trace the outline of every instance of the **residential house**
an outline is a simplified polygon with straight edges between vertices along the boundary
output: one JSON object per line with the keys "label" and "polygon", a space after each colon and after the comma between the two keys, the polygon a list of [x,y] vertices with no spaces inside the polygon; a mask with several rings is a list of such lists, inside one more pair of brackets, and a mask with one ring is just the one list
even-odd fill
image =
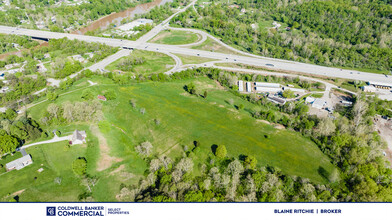
{"label": "residential house", "polygon": [[85,131],[81,131],[75,130],[73,133],[71,141],[72,146],[73,145],[78,144],[82,144],[86,142],[85,137],[86,139],[86,133]]}
{"label": "residential house", "polygon": [[26,155],[22,157],[10,162],[6,164],[6,170],[8,171],[15,170],[13,169],[19,170],[33,163],[32,159],[30,155]]}

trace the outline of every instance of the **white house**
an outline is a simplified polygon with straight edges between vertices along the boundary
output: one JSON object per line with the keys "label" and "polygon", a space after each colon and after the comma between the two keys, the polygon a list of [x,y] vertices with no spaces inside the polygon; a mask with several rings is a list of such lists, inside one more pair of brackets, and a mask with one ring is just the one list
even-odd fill
{"label": "white house", "polygon": [[6,170],[8,171],[15,170],[13,169],[19,170],[33,163],[30,155],[25,155],[27,156],[24,156],[8,163],[6,165]]}
{"label": "white house", "polygon": [[86,142],[85,137],[86,139],[86,133],[85,131],[81,131],[75,130],[73,133],[71,141],[72,146],[73,145],[78,144],[82,144]]}

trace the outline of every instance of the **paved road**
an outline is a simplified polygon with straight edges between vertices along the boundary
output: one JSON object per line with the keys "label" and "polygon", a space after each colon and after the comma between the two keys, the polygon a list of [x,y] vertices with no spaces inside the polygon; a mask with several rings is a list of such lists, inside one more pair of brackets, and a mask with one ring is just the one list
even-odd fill
{"label": "paved road", "polygon": [[269,67],[277,71],[282,70],[307,73],[317,75],[333,77],[366,81],[371,81],[392,83],[392,76],[386,77],[381,74],[377,74],[347,70],[341,70],[337,68],[314,65],[277,59],[263,57],[259,57],[254,55],[245,56],[219,53],[185,48],[179,46],[148,43],[144,43],[139,41],[132,41],[108,38],[62,33],[44,31],[27,29],[22,29],[14,27],[0,26],[0,33],[24,35],[29,36],[42,38],[55,39],[66,37],[70,39],[76,39],[88,42],[92,42],[103,43],[111,46],[131,48],[152,51],[157,51],[167,53],[173,53],[197,56],[214,59],[225,60],[228,62],[240,63],[249,65],[262,66],[270,65]]}
{"label": "paved road", "polygon": [[[120,50],[114,54],[109,56],[102,60],[97,63],[94,64],[87,68],[88,69],[92,71],[95,71],[103,69],[108,65],[122,57],[127,56],[130,54],[131,50],[125,49],[121,49],[123,50]],[[78,74],[74,74],[70,76],[72,78],[76,76]]]}
{"label": "paved road", "polygon": [[62,137],[58,137],[57,134],[55,137],[49,140],[30,144],[29,145],[25,145],[19,148],[18,150],[22,151],[22,150],[32,146],[44,144],[53,143],[63,141],[70,140],[72,139],[72,135]]}

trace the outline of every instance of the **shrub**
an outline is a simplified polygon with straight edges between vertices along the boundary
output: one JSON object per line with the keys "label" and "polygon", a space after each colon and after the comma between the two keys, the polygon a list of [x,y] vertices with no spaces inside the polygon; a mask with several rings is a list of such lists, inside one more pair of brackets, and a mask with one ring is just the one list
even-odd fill
{"label": "shrub", "polygon": [[76,175],[81,176],[85,175],[87,170],[87,161],[84,157],[80,157],[74,161],[72,165],[73,170]]}
{"label": "shrub", "polygon": [[226,157],[227,153],[226,147],[223,145],[221,145],[217,147],[215,154],[215,156],[219,158],[223,158]]}

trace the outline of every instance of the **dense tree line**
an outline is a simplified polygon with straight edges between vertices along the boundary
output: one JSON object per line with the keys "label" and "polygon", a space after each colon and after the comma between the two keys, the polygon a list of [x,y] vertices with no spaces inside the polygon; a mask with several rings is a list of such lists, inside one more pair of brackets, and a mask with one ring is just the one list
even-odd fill
{"label": "dense tree line", "polygon": [[[290,2],[278,0],[262,1],[256,1],[238,0],[237,3],[240,8],[231,7],[224,1],[220,3],[212,3],[203,7],[198,7],[197,12],[192,9],[174,18],[175,26],[179,24],[184,27],[203,29],[214,35],[219,37],[226,43],[255,54],[272,57],[313,63],[330,66],[341,66],[353,68],[360,68],[389,71],[392,67],[392,56],[391,41],[392,26],[390,20],[392,16],[392,6],[382,1],[354,1],[350,0],[328,1],[294,1]],[[274,20],[283,25],[279,28],[273,28],[272,22]],[[283,26],[289,26],[291,30],[285,30]],[[246,9],[245,13],[240,12],[242,8]],[[265,25],[266,20],[271,24]]]}
{"label": "dense tree line", "polygon": [[8,85],[11,89],[8,92],[0,94],[1,102],[3,104],[11,104],[13,101],[21,99],[22,103],[27,102],[34,100],[34,98],[31,94],[31,92],[39,90],[45,87],[46,87],[46,80],[43,76],[39,76],[36,78],[34,78],[26,76],[17,77],[14,75],[9,75],[11,76],[7,76],[8,84]]}
{"label": "dense tree line", "polygon": [[31,118],[23,117],[16,119],[17,113],[11,109],[7,109],[5,113],[0,113],[0,156],[6,153],[14,152],[16,148],[20,146],[27,141],[36,139],[40,137],[42,132],[38,123]]}
{"label": "dense tree line", "polygon": [[59,105],[52,103],[46,109],[45,113],[41,119],[41,123],[45,125],[55,125],[64,124],[77,121],[84,122],[96,122],[102,120],[104,117],[102,110],[102,105],[99,101],[95,99],[96,100],[71,103],[72,102],[65,102],[61,105]]}
{"label": "dense tree line", "polygon": [[[0,54],[9,52],[17,49],[21,49],[25,48],[28,49],[38,45],[38,42],[33,40],[29,39],[29,37],[13,35],[6,35],[0,34]],[[15,48],[15,45],[14,47],[13,43],[21,46],[21,48]],[[0,68],[2,67],[1,65]]]}

